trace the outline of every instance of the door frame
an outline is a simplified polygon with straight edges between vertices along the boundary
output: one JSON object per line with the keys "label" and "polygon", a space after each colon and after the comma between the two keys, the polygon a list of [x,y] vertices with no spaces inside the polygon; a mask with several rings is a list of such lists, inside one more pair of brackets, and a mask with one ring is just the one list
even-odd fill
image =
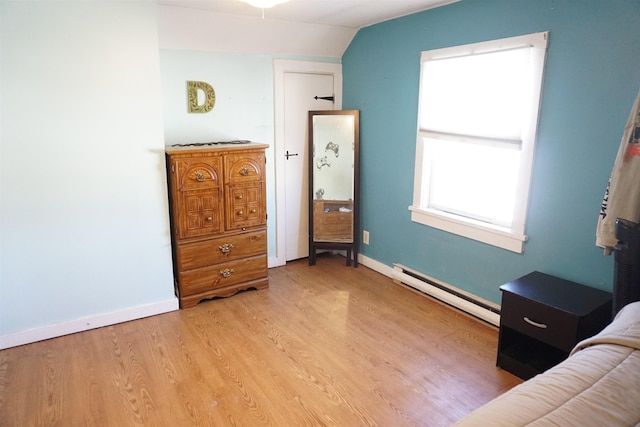
{"label": "door frame", "polygon": [[286,265],[286,209],[284,160],[285,152],[284,148],[285,98],[285,73],[292,73],[333,75],[334,89],[334,109],[342,109],[342,64],[338,63],[301,61],[293,60],[282,60],[274,59],[274,120],[275,130],[274,141],[275,185],[276,191],[275,197],[276,209],[276,255],[268,260],[269,268]]}

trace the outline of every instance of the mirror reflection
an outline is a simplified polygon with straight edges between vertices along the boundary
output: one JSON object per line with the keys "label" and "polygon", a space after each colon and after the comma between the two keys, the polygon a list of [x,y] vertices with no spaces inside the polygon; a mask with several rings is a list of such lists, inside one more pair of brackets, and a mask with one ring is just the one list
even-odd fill
{"label": "mirror reflection", "polygon": [[352,256],[357,267],[357,246],[355,236],[357,236],[358,149],[359,139],[359,112],[354,110],[309,111],[309,136],[311,152],[309,166],[310,188],[310,249],[309,265],[315,264],[316,249],[346,249],[347,265],[350,265]]}
{"label": "mirror reflection", "polygon": [[313,185],[313,195],[314,199],[337,200],[353,200],[354,156],[354,115],[314,115],[312,124],[314,129],[313,138],[313,172],[314,176]]}

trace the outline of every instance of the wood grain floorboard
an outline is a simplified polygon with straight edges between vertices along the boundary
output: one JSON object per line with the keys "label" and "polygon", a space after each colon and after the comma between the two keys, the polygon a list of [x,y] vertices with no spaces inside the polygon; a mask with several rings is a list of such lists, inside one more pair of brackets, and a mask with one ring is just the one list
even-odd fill
{"label": "wood grain floorboard", "polygon": [[270,287],[265,290],[244,292],[229,298],[204,301],[196,307],[0,351],[0,426],[322,426],[446,426],[522,381],[495,366],[498,329],[406,288],[365,267],[347,268],[338,256],[321,256],[312,268],[303,259],[270,270]]}

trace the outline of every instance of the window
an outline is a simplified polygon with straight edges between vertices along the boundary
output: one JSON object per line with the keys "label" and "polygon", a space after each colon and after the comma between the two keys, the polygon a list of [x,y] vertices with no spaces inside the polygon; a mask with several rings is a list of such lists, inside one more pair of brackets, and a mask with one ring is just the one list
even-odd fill
{"label": "window", "polygon": [[522,252],[525,235],[525,221],[537,126],[548,32],[422,52],[421,65],[415,176],[413,205],[409,207],[413,221],[517,252]]}

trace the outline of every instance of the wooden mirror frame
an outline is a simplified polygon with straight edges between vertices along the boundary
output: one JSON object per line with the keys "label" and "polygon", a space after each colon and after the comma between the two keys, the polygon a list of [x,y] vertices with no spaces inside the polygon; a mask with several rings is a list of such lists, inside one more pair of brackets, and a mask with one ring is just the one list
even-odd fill
{"label": "wooden mirror frame", "polygon": [[[316,250],[346,250],[346,265],[350,266],[353,257],[354,267],[358,267],[359,229],[359,110],[326,110],[322,111],[308,111],[309,173],[309,265],[316,265]],[[314,146],[315,141],[314,120],[315,116],[346,116],[353,119],[353,153],[352,200],[317,199],[314,189],[314,179],[316,164]],[[338,155],[336,144],[329,142],[326,146],[325,152],[335,148],[335,155]],[[351,228],[347,220],[351,217]]]}

